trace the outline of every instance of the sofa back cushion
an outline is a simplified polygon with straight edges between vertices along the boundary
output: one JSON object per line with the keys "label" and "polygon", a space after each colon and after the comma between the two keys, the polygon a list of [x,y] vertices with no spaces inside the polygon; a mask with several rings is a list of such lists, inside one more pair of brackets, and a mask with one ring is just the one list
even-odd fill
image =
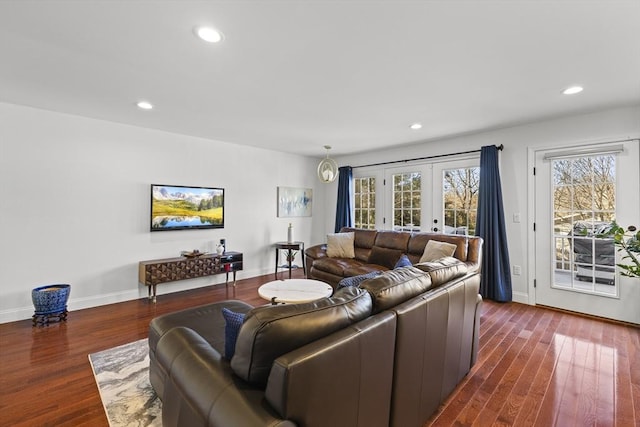
{"label": "sofa back cushion", "polygon": [[282,355],[370,316],[372,309],[372,300],[367,292],[356,287],[349,287],[337,291],[333,297],[302,304],[290,304],[256,307],[247,313],[236,342],[235,353],[231,361],[231,367],[235,374],[249,383],[265,387],[274,360]]}
{"label": "sofa back cushion", "polygon": [[373,312],[377,313],[387,309],[405,301],[421,293],[425,292],[431,288],[431,278],[428,273],[414,267],[405,267],[403,268],[386,271],[376,277],[363,281],[359,286],[369,292],[373,300]]}
{"label": "sofa back cushion", "polygon": [[426,262],[415,264],[415,267],[423,271],[428,273],[431,278],[432,286],[436,287],[460,277],[466,275],[468,271],[468,268],[466,264],[456,258],[450,257],[445,257],[436,261],[430,262]]}
{"label": "sofa back cushion", "polygon": [[358,229],[349,227],[343,227],[340,232],[353,232],[355,236],[354,243],[354,250],[356,259],[363,262],[367,262],[371,249],[374,245],[376,237],[378,232],[375,230]]}
{"label": "sofa back cushion", "polygon": [[402,253],[405,253],[407,250],[409,240],[411,236],[411,233],[407,232],[384,230],[377,233],[374,246],[379,247],[398,250]]}

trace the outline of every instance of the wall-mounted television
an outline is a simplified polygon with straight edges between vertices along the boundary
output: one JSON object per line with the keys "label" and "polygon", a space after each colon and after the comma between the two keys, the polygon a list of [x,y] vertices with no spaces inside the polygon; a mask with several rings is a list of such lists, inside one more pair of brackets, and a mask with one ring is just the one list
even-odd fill
{"label": "wall-mounted television", "polygon": [[150,231],[160,231],[196,229],[224,228],[224,189],[220,188],[164,185],[151,184],[151,202]]}

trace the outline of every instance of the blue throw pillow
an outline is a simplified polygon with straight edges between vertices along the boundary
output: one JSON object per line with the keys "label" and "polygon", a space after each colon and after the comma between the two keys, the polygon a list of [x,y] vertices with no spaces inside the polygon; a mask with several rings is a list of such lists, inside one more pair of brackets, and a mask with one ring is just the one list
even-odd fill
{"label": "blue throw pillow", "polygon": [[394,267],[394,269],[400,268],[403,267],[412,266],[412,264],[406,254],[403,254],[400,258],[396,263]]}
{"label": "blue throw pillow", "polygon": [[225,320],[225,358],[230,360],[233,356],[235,352],[235,347],[239,332],[244,320],[245,314],[243,313],[236,313],[226,308],[222,308],[222,314]]}
{"label": "blue throw pillow", "polygon": [[383,273],[380,271],[375,271],[361,275],[349,277],[343,279],[337,284],[336,290],[346,287],[350,287],[354,286],[357,287],[363,281],[367,279],[375,277]]}

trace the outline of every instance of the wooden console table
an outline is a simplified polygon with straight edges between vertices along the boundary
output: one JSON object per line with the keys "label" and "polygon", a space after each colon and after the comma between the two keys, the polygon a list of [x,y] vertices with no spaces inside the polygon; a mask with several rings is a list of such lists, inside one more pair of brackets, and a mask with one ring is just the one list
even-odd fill
{"label": "wooden console table", "polygon": [[229,273],[233,272],[233,286],[235,295],[236,277],[236,272],[243,269],[243,254],[239,252],[228,251],[222,254],[207,254],[194,257],[181,257],[143,261],[139,262],[139,282],[148,287],[148,298],[156,303],[156,286],[162,283],[226,273],[226,278],[225,285],[228,290]]}

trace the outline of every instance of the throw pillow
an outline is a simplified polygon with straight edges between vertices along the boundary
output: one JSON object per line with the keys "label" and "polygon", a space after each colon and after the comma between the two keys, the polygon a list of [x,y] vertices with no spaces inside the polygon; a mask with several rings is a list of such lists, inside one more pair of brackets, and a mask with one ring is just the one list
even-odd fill
{"label": "throw pillow", "polygon": [[336,290],[346,287],[355,287],[359,286],[362,281],[375,277],[383,273],[380,271],[373,271],[368,273],[360,275],[345,278],[341,280],[337,285]]}
{"label": "throw pillow", "polygon": [[355,235],[352,231],[347,233],[336,233],[327,235],[327,256],[337,258],[354,258],[355,254],[354,243]]}
{"label": "throw pillow", "polygon": [[411,266],[413,265],[405,253],[400,258],[396,263],[394,267],[394,269]]}
{"label": "throw pillow", "polygon": [[239,332],[244,320],[245,314],[243,313],[236,313],[226,308],[222,308],[222,314],[225,320],[225,358],[230,359],[234,356],[236,343]]}
{"label": "throw pillow", "polygon": [[422,256],[418,262],[429,262],[437,260],[444,257],[453,256],[457,247],[455,244],[448,243],[434,240],[429,240],[426,245]]}

